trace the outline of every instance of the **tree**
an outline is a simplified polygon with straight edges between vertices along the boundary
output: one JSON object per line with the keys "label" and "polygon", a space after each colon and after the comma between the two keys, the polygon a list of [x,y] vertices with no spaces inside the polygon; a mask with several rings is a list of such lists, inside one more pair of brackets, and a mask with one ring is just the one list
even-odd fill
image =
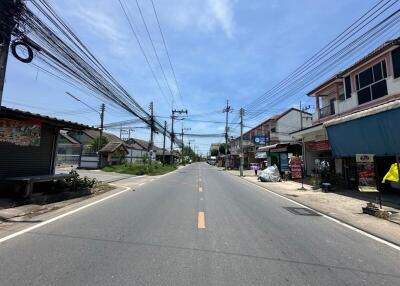
{"label": "tree", "polygon": [[[94,138],[90,145],[91,145],[92,150],[96,152],[102,148],[108,143],[108,139],[106,137],[102,136],[101,140],[101,144],[100,142],[100,138],[99,136],[95,138]],[[99,145],[100,143],[100,147]],[[98,148],[99,147],[101,148]]]}
{"label": "tree", "polygon": [[218,150],[216,149],[212,149],[211,152],[211,156],[218,156]]}
{"label": "tree", "polygon": [[221,144],[219,147],[219,152],[221,155],[225,154],[225,144]]}

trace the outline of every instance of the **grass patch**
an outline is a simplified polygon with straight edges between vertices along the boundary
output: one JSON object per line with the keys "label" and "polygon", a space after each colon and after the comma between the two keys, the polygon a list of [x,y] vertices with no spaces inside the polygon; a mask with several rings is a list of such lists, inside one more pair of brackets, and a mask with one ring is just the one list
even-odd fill
{"label": "grass patch", "polygon": [[176,170],[177,167],[174,165],[163,165],[157,162],[153,162],[151,165],[139,163],[126,164],[109,166],[103,168],[103,171],[110,172],[114,172],[126,174],[137,175],[149,175],[151,176],[162,175],[170,172]]}

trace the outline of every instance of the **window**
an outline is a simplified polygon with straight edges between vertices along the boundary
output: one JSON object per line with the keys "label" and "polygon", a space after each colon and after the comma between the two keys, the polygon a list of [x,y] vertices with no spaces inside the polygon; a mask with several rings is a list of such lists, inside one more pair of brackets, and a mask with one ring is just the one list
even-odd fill
{"label": "window", "polygon": [[351,81],[350,76],[346,76],[348,77],[345,77],[344,82],[345,80],[345,98],[347,99],[351,97]]}
{"label": "window", "polygon": [[272,127],[274,128],[271,128],[271,132],[276,132],[276,127]]}
{"label": "window", "polygon": [[359,84],[360,88],[362,88],[371,84],[374,82],[372,68],[370,68],[364,71],[359,74]]}
{"label": "window", "polygon": [[392,51],[392,60],[393,64],[394,78],[396,78],[400,77],[400,48],[398,48]]}
{"label": "window", "polygon": [[[367,102],[384,96],[388,94],[386,80],[387,74],[385,61],[381,61],[373,66],[361,72],[355,77],[358,94],[358,101],[360,105]],[[347,94],[347,86],[345,78],[346,90],[346,96]],[[351,86],[350,89],[351,92]]]}

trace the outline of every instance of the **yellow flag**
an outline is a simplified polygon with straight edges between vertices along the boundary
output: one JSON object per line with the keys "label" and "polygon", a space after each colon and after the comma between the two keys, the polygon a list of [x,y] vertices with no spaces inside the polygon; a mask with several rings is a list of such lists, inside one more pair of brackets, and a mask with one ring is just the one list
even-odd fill
{"label": "yellow flag", "polygon": [[390,169],[386,175],[384,177],[382,181],[382,183],[385,183],[386,179],[387,181],[398,182],[399,182],[399,175],[398,170],[397,163],[393,163],[390,168]]}

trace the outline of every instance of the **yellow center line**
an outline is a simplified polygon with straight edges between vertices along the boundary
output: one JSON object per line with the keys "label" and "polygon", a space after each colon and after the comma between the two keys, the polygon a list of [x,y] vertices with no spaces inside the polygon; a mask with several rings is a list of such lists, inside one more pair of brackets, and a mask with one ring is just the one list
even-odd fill
{"label": "yellow center line", "polygon": [[204,212],[198,212],[198,229],[205,229],[205,216]]}

